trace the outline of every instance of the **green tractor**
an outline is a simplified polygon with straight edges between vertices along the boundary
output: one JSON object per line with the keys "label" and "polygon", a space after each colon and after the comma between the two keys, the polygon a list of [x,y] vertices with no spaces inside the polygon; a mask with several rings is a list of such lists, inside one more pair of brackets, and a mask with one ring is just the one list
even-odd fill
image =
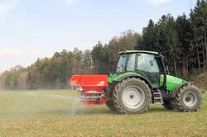
{"label": "green tractor", "polygon": [[109,86],[105,90],[106,104],[112,111],[120,113],[132,114],[137,113],[142,113],[146,112],[149,107],[150,103],[161,103],[166,109],[171,110],[175,110],[185,112],[192,112],[196,111],[200,108],[202,99],[200,90],[196,87],[190,83],[184,80],[167,74],[167,70],[165,65],[163,56],[157,52],[148,51],[140,50],[127,50],[120,53],[120,58],[118,63],[116,72],[110,75],[108,79]]}

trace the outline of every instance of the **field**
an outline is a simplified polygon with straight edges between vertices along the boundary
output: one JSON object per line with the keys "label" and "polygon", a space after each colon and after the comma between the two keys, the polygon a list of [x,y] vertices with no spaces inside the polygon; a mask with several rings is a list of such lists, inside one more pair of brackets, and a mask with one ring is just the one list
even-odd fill
{"label": "field", "polygon": [[112,113],[108,108],[103,105],[93,106],[85,106],[81,104],[77,92],[66,90],[39,90],[35,91],[0,91],[0,137],[57,137],[80,136],[84,137],[89,136],[112,136],[123,137],[127,136],[131,137],[136,136],[170,136],[174,137],[189,136],[194,136],[199,137],[207,136],[207,94],[203,94],[203,106],[198,112],[192,113],[187,113],[167,111],[160,105],[151,105],[147,113],[139,115],[120,115]]}

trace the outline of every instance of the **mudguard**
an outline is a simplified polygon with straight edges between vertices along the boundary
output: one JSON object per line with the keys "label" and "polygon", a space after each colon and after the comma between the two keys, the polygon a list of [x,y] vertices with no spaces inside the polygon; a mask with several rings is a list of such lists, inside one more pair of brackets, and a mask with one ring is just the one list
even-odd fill
{"label": "mudguard", "polygon": [[135,77],[139,78],[143,80],[148,84],[151,89],[152,87],[152,86],[150,82],[150,81],[147,80],[147,79],[140,75],[136,74],[128,74],[130,75],[125,75],[125,76],[118,78],[120,79],[118,79],[114,81],[119,82],[127,78],[134,77]]}

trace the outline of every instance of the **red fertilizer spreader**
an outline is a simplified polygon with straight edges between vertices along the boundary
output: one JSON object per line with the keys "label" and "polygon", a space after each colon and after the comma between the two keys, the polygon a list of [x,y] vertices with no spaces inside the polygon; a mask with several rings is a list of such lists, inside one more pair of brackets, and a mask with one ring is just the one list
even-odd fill
{"label": "red fertilizer spreader", "polygon": [[73,75],[69,81],[70,83],[70,87],[73,89],[78,89],[80,91],[81,95],[81,100],[84,104],[88,105],[95,104],[106,104],[106,102],[104,90],[107,86],[108,88],[108,76],[106,75]]}

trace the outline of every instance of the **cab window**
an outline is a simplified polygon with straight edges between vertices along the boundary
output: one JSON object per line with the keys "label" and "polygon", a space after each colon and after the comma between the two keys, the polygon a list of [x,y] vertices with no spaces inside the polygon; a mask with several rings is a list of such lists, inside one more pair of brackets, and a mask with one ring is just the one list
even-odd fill
{"label": "cab window", "polygon": [[127,59],[127,55],[122,55],[119,60],[117,67],[117,71],[115,72],[120,73],[121,73],[125,71],[125,68]]}
{"label": "cab window", "polygon": [[129,54],[128,57],[127,66],[126,70],[129,71],[134,71],[135,67],[135,58],[136,54]]}
{"label": "cab window", "polygon": [[138,54],[137,65],[136,70],[138,70],[148,72],[155,73],[159,73],[159,68],[156,60],[154,56],[155,55],[147,54],[140,53]]}

